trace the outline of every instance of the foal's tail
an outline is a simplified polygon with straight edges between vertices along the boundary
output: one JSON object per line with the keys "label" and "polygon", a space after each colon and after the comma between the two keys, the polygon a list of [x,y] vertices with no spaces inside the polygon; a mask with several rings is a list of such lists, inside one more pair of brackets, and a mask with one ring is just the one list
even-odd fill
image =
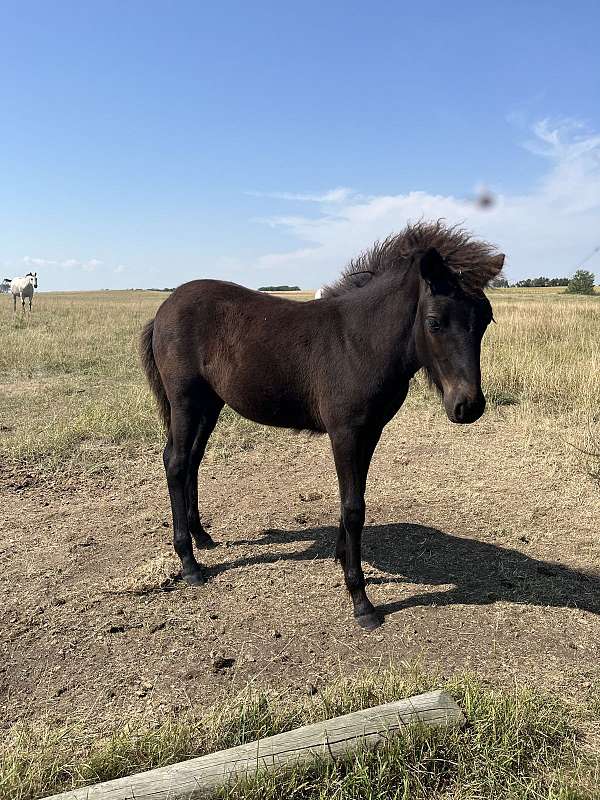
{"label": "foal's tail", "polygon": [[160,417],[167,431],[170,425],[170,406],[161,377],[156,364],[153,351],[153,342],[154,319],[148,322],[144,327],[140,339],[140,358],[149,384],[157,403]]}

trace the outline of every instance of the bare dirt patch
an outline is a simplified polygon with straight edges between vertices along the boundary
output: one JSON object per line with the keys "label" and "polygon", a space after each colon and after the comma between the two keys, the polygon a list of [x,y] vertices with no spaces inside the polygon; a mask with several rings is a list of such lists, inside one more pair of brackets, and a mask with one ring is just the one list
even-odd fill
{"label": "bare dirt patch", "polygon": [[419,659],[446,674],[469,669],[502,684],[519,678],[572,698],[592,696],[600,690],[600,543],[596,534],[600,508],[598,485],[570,462],[558,437],[512,425],[509,409],[491,413],[470,429],[450,426],[440,410],[405,408],[386,431],[374,459],[368,486],[364,562],[371,598],[386,614],[385,626],[370,635],[354,626],[339,567],[332,561],[338,514],[337,484],[327,439],[280,434],[248,451],[202,465],[201,506],[219,548],[201,554],[211,580],[202,588],[189,588],[178,579],[178,564],[172,552],[169,505],[158,454],[127,460],[111,478],[41,479],[34,473],[5,471],[0,480],[0,549],[2,625],[0,629],[0,699],[5,727],[18,719],[87,717],[90,724],[107,717],[143,714],[152,717],[191,706],[206,706],[250,683],[298,693],[314,692],[330,677],[393,660]]}

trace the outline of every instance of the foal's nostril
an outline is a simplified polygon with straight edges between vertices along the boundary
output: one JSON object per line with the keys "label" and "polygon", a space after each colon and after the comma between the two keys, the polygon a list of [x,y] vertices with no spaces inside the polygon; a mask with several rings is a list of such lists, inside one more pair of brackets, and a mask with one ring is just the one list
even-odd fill
{"label": "foal's nostril", "polygon": [[465,410],[466,404],[463,402],[461,402],[456,404],[454,411],[454,415],[456,420],[460,422],[464,421],[465,414]]}
{"label": "foal's nostril", "polygon": [[466,424],[476,421],[483,413],[485,406],[485,399],[482,394],[481,397],[474,400],[466,399],[456,403],[453,409],[453,413],[451,418],[454,422]]}

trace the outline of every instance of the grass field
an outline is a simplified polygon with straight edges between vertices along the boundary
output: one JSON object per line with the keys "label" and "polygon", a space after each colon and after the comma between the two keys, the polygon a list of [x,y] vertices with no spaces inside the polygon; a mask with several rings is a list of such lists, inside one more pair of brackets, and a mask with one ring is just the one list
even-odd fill
{"label": "grass field", "polygon": [[[483,340],[482,369],[489,410],[476,426],[451,426],[423,378],[417,376],[403,410],[387,429],[374,461],[369,483],[365,562],[370,592],[388,617],[382,632],[370,637],[351,628],[337,567],[330,558],[337,516],[337,491],[327,441],[256,426],[225,410],[212,439],[203,472],[203,499],[215,537],[226,545],[205,556],[212,580],[196,594],[177,583],[177,565],[171,555],[168,506],[159,454],[164,438],[136,356],[139,330],[166,296],[158,291],[36,294],[33,314],[13,315],[11,301],[0,298],[0,544],[0,602],[7,622],[0,630],[0,798],[20,800],[162,764],[430,687],[447,684],[468,714],[472,727],[452,735],[410,732],[388,751],[329,768],[231,789],[228,798],[374,798],[466,800],[572,800],[597,797],[600,699],[600,594],[598,529],[600,460],[600,298],[567,296],[558,289],[490,290],[496,321]],[[232,671],[212,671],[212,653],[221,650],[235,657]],[[413,658],[426,662],[426,671],[380,669]],[[305,503],[298,494],[309,490],[320,499]]]}
{"label": "grass field", "polygon": [[479,800],[486,797],[495,800],[594,800],[600,774],[597,762],[581,750],[567,710],[558,701],[519,687],[500,693],[468,676],[447,681],[412,670],[391,668],[332,683],[321,695],[293,703],[277,694],[248,691],[199,718],[189,714],[151,727],[135,722],[126,729],[106,730],[101,738],[93,738],[84,730],[16,727],[0,749],[0,791],[10,800],[24,800],[164,765],[269,736],[307,724],[412,695],[443,685],[461,705],[469,723],[465,729],[436,730],[414,727],[395,737],[388,745],[374,752],[364,751],[334,764],[317,764],[282,774],[265,775],[222,791],[222,800],[361,800]]}
{"label": "grass field", "polygon": [[[158,421],[137,360],[137,340],[142,323],[151,316],[166,296],[159,292],[100,292],[36,295],[35,313],[14,316],[8,299],[0,308],[0,371],[2,402],[0,409],[0,456],[8,463],[60,467],[61,471],[79,465],[92,468],[108,466],[90,442],[127,448],[143,444],[157,445],[162,438]],[[484,342],[482,365],[485,392],[492,406],[517,406],[523,419],[543,418],[557,421],[557,435],[569,426],[576,430],[577,442],[593,452],[600,410],[600,298],[574,297],[553,289],[511,290],[490,292],[497,324],[490,326]],[[255,437],[268,434],[225,413],[211,447],[226,451],[231,446],[247,448]],[[425,382],[418,375],[408,402],[438,402],[430,396]],[[227,435],[233,424],[236,436]],[[299,293],[301,299],[307,299],[307,293]]]}

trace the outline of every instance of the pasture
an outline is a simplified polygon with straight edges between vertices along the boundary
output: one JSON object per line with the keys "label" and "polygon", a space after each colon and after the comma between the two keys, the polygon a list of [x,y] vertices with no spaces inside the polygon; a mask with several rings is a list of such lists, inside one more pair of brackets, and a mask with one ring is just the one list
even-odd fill
{"label": "pasture", "polygon": [[558,696],[575,717],[586,748],[599,748],[600,682],[600,494],[600,298],[566,296],[558,290],[490,290],[497,325],[491,325],[484,340],[481,371],[489,409],[474,426],[453,426],[423,379],[418,375],[403,408],[385,431],[373,461],[367,491],[364,564],[371,599],[386,613],[385,625],[370,635],[353,626],[340,568],[333,560],[338,514],[337,485],[327,438],[258,427],[224,410],[200,473],[201,507],[219,548],[201,554],[211,579],[203,588],[186,587],[178,578],[179,565],[172,551],[169,504],[161,463],[162,431],[136,355],[138,331],[167,295],[158,292],[36,293],[33,314],[14,314],[6,297],[0,304],[0,556],[1,569],[0,690],[5,731],[42,720],[49,731],[82,724],[88,736],[141,719],[150,727],[252,689],[283,691],[294,701],[323,692],[332,678],[417,660],[424,670],[452,678],[467,671],[501,688],[517,681]]}

